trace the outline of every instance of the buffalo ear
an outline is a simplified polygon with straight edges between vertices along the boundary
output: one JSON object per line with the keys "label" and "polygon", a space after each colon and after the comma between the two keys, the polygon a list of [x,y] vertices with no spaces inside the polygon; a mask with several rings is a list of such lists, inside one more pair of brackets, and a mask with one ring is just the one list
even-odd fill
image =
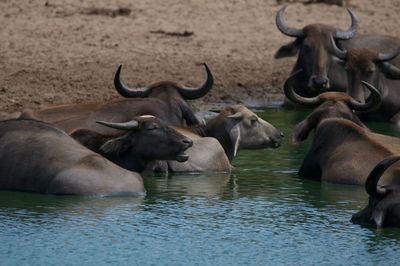
{"label": "buffalo ear", "polygon": [[292,132],[291,140],[292,144],[298,144],[306,139],[307,139],[308,136],[310,132],[314,127],[310,123],[308,119],[306,119],[299,123],[295,126]]}
{"label": "buffalo ear", "polygon": [[273,57],[276,59],[278,59],[286,57],[290,57],[294,56],[298,53],[300,46],[300,41],[296,39],[296,40],[280,47]]}
{"label": "buffalo ear", "polygon": [[114,138],[107,141],[102,145],[101,146],[99,150],[103,153],[106,154],[119,154],[124,152],[128,150],[130,145],[128,141],[126,141],[126,137],[125,136],[121,136],[121,137]]}
{"label": "buffalo ear", "polygon": [[125,134],[121,136],[116,136],[104,142],[105,136],[95,131],[88,129],[77,129],[70,134],[70,136],[86,147],[96,152],[101,152],[105,154],[118,154],[125,151],[129,148],[129,143]]}
{"label": "buffalo ear", "polygon": [[226,117],[228,117],[228,118],[241,121],[244,117],[244,114],[241,112],[237,112],[233,114]]}

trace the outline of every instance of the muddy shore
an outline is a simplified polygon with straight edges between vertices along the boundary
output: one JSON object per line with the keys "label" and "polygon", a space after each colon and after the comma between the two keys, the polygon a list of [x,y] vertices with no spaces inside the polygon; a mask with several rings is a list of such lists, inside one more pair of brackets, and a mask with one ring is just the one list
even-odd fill
{"label": "muddy shore", "polygon": [[[0,75],[1,111],[17,111],[25,108],[38,109],[61,104],[105,101],[119,97],[113,87],[113,77],[117,64],[123,64],[122,77],[125,83],[132,87],[143,86],[162,80],[172,80],[190,86],[196,86],[202,82],[205,74],[201,64],[206,61],[215,75],[215,86],[211,93],[201,100],[193,101],[194,105],[201,108],[206,103],[233,103],[240,102],[255,106],[278,104],[283,98],[281,87],[294,62],[294,58],[276,60],[272,57],[280,46],[291,40],[282,34],[275,27],[275,14],[280,6],[276,0],[256,0],[252,1],[238,0],[208,1],[186,0],[140,1],[116,0],[112,1],[98,0],[81,1],[77,0],[64,1],[60,0],[35,1],[19,0],[2,0],[0,4],[0,22],[2,26],[0,33]],[[400,4],[397,0],[350,0],[348,6],[354,10],[359,17],[360,33],[375,32],[399,36],[400,31],[399,22]],[[321,22],[345,29],[350,25],[350,19],[344,7],[335,5],[290,3],[285,16],[290,26],[301,27],[310,23]]]}

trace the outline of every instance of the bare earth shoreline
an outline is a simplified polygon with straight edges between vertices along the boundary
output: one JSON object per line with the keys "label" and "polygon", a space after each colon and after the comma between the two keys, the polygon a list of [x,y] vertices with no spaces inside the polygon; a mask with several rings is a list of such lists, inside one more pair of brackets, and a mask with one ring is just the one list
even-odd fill
{"label": "bare earth shoreline", "polygon": [[[0,90],[1,96],[0,111],[17,111],[25,108],[38,109],[61,104],[105,101],[119,97],[113,87],[113,77],[117,64],[123,64],[122,79],[131,87],[147,85],[162,80],[172,80],[190,86],[198,86],[203,80],[205,75],[201,63],[206,62],[214,73],[216,82],[213,91],[201,100],[192,101],[196,107],[201,108],[212,103],[231,103],[242,102],[246,104],[262,106],[282,101],[281,85],[289,73],[295,58],[276,60],[272,57],[280,46],[289,42],[290,38],[281,34],[275,27],[275,13],[280,7],[275,0],[233,0],[213,1],[205,0],[119,1],[93,0],[86,1],[72,0],[65,1],[59,0],[36,1],[32,0],[0,0]],[[349,5],[359,17],[360,33],[372,32],[400,36],[400,2],[396,0],[350,0]],[[324,23],[347,29],[351,20],[343,7],[321,4],[304,5],[300,3],[291,3],[287,9],[286,20],[291,26],[300,27],[310,23]]]}

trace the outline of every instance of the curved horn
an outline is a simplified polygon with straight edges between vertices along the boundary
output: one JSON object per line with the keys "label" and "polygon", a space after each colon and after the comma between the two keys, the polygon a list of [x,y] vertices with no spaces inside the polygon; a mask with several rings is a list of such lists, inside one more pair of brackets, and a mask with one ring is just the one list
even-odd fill
{"label": "curved horn", "polygon": [[384,159],[375,166],[368,176],[366,181],[365,186],[367,192],[370,196],[375,197],[381,198],[385,196],[388,191],[387,189],[382,188],[378,188],[377,184],[378,184],[380,178],[386,170],[388,168],[393,164],[398,161],[400,160],[400,156],[398,155],[394,155]]}
{"label": "curved horn", "polygon": [[204,65],[206,71],[207,77],[206,81],[199,87],[197,88],[189,88],[185,87],[179,88],[179,91],[183,98],[188,100],[195,99],[202,97],[208,93],[211,89],[213,85],[214,81],[213,75],[212,74],[209,68],[206,63],[202,64]]}
{"label": "curved horn", "polygon": [[399,54],[400,50],[400,48],[395,49],[397,50],[387,53],[385,53],[379,52],[377,57],[376,61],[382,62],[389,61],[393,59]]}
{"label": "curved horn", "polygon": [[125,130],[127,131],[132,130],[138,128],[139,124],[136,120],[132,120],[127,122],[121,123],[110,122],[100,121],[96,121],[96,123],[112,128],[121,130]]}
{"label": "curved horn", "polygon": [[352,98],[351,99],[349,103],[350,108],[354,110],[365,112],[369,112],[375,110],[380,106],[381,102],[381,95],[379,91],[373,86],[365,81],[361,81],[364,87],[365,87],[370,91],[371,95],[369,98],[369,101],[365,103],[361,103]]}
{"label": "curved horn", "polygon": [[347,9],[347,10],[351,18],[351,24],[350,28],[346,31],[344,32],[337,30],[335,34],[335,38],[342,40],[347,40],[353,37],[354,37],[357,32],[358,27],[358,23],[357,18],[353,12],[348,8]]}
{"label": "curved horn", "polygon": [[283,16],[285,10],[287,6],[284,6],[277,12],[276,17],[276,24],[278,29],[284,34],[291,37],[304,37],[304,33],[302,29],[300,29],[290,28],[285,22]]}
{"label": "curved horn", "polygon": [[337,46],[333,37],[331,35],[331,42],[334,54],[334,55],[340,59],[345,60],[347,56],[347,52],[346,50],[342,50]]}
{"label": "curved horn", "polygon": [[397,67],[393,65],[388,62],[383,62],[379,63],[379,64],[381,72],[386,76],[384,77],[386,77],[390,79],[400,79],[400,69]]}
{"label": "curved horn", "polygon": [[284,86],[284,92],[287,98],[292,101],[298,104],[308,106],[315,106],[320,104],[321,100],[318,96],[313,97],[309,98],[303,97],[297,94],[293,89],[293,84],[294,79],[299,73],[303,71],[303,69],[300,69],[295,72],[285,81]]}
{"label": "curved horn", "polygon": [[150,94],[151,90],[146,87],[142,88],[135,89],[129,88],[123,84],[123,83],[120,78],[120,73],[122,66],[123,65],[119,65],[115,74],[114,80],[114,84],[115,88],[121,96],[126,97],[146,97]]}

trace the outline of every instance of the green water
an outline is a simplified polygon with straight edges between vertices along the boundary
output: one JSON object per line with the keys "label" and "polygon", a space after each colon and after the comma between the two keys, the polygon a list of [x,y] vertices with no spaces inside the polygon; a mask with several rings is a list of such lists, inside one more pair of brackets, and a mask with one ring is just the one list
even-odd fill
{"label": "green water", "polygon": [[[288,142],[291,128],[308,112],[278,109],[269,109],[260,115],[279,128],[287,135],[281,148],[275,150],[241,151],[234,161],[235,169],[231,175],[207,173],[166,176],[146,176],[147,196],[142,198],[124,197],[104,198],[94,197],[56,196],[11,192],[0,192],[0,265],[203,265],[399,265],[400,243],[400,229],[374,229],[360,227],[349,222],[351,215],[361,209],[368,202],[363,187],[329,184],[298,178],[297,173],[309,141],[297,147],[291,146]],[[389,124],[368,124],[375,130],[399,136],[399,131]]]}

